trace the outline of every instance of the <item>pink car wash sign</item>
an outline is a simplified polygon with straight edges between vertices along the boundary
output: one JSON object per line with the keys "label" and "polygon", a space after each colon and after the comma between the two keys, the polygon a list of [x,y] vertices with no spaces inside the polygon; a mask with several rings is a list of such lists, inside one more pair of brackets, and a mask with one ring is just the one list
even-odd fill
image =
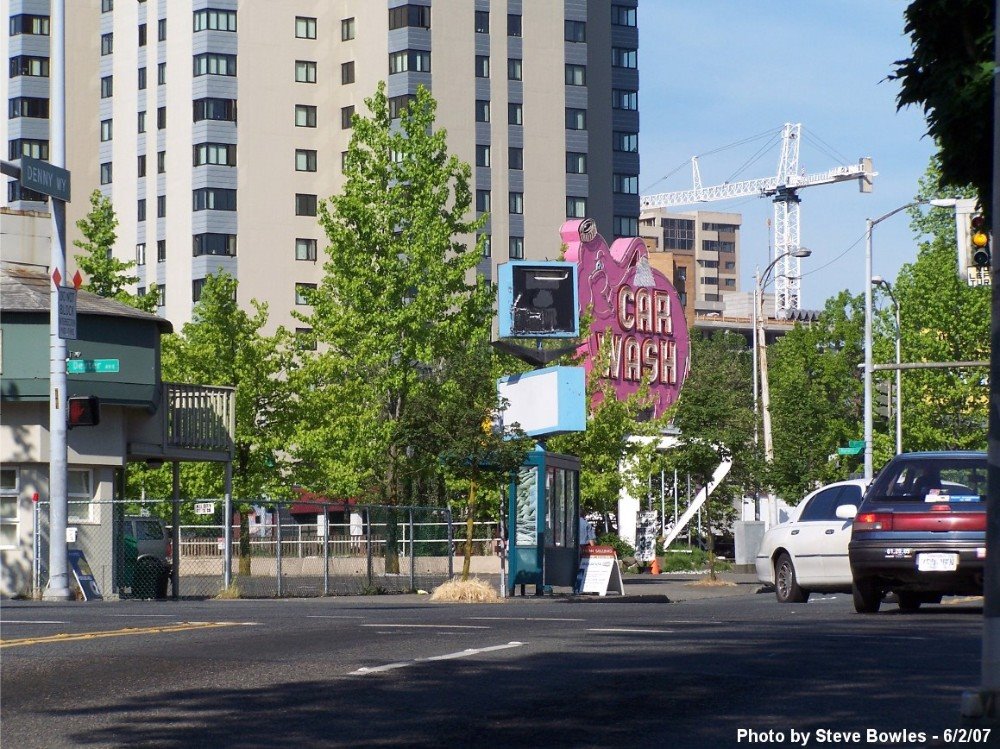
{"label": "pink car wash sign", "polygon": [[607,361],[601,376],[610,382],[620,400],[638,391],[643,382],[648,382],[656,416],[661,415],[677,398],[688,369],[690,346],[689,334],[678,293],[664,275],[651,267],[646,246],[640,238],[619,238],[609,247],[591,219],[569,220],[561,226],[560,234],[567,247],[565,259],[578,265],[578,293],[581,315],[589,311],[592,317],[590,338],[584,345],[588,351],[584,366],[590,374],[602,345],[610,345]]}

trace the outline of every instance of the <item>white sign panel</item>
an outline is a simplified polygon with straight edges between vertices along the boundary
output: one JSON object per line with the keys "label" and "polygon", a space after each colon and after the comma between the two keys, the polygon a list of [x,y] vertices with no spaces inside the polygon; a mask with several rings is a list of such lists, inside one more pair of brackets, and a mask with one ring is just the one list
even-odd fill
{"label": "white sign panel", "polygon": [[581,558],[575,586],[575,593],[595,593],[601,596],[605,596],[609,590],[624,595],[624,586],[616,554],[612,546],[584,546],[580,548]]}
{"label": "white sign panel", "polygon": [[214,515],[215,511],[215,502],[201,502],[199,503],[195,503],[194,508],[194,513],[197,515]]}
{"label": "white sign panel", "polygon": [[58,337],[65,340],[75,340],[77,336],[77,290],[71,287],[57,286],[58,304]]}

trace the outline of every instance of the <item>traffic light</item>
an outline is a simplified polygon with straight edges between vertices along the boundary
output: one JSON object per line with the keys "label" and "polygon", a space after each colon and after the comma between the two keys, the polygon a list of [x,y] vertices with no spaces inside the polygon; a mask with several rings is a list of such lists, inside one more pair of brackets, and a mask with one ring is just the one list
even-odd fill
{"label": "traffic light", "polygon": [[887,419],[891,418],[893,413],[892,409],[893,383],[891,379],[884,379],[877,382],[877,392],[875,396],[877,411],[879,415]]}
{"label": "traffic light", "polygon": [[991,256],[990,239],[985,218],[982,214],[974,214],[971,218],[970,223],[971,229],[969,237],[971,248],[973,262],[978,266],[989,266],[991,261]]}
{"label": "traffic light", "polygon": [[74,396],[68,398],[68,428],[83,426],[97,426],[100,421],[100,399],[96,396]]}

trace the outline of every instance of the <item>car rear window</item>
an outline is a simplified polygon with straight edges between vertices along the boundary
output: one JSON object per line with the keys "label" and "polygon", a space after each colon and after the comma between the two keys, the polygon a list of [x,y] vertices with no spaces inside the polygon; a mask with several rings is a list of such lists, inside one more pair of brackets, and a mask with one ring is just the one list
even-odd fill
{"label": "car rear window", "polygon": [[162,525],[158,522],[146,521],[135,521],[137,541],[154,540],[161,540],[164,536],[164,530]]}
{"label": "car rear window", "polygon": [[958,502],[966,501],[971,502],[984,501],[986,494],[987,466],[985,458],[974,460],[929,459],[891,462],[877,478],[872,489],[873,496],[886,497],[895,500]]}

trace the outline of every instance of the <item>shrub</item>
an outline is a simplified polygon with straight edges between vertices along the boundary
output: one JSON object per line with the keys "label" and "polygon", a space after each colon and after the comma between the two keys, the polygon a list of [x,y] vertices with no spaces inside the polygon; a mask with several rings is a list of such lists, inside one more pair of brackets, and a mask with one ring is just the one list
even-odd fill
{"label": "shrub", "polygon": [[622,539],[615,533],[607,533],[598,537],[597,545],[613,546],[619,559],[631,558],[635,555],[635,548]]}

